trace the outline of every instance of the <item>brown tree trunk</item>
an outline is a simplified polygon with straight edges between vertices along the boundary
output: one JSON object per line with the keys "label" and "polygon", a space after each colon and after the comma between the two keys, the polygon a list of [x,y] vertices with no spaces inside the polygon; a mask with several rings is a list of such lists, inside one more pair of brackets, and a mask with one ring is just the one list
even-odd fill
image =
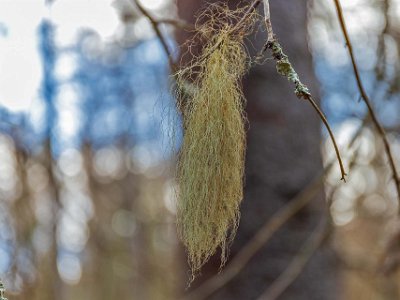
{"label": "brown tree trunk", "polygon": [[[253,67],[244,80],[243,84],[247,102],[247,110],[249,125],[247,145],[245,195],[241,208],[241,218],[239,230],[231,250],[231,258],[244,246],[255,233],[278,209],[282,207],[307,186],[322,170],[320,147],[321,140],[319,119],[306,101],[298,100],[294,94],[293,87],[287,80],[276,73],[273,61],[267,61],[264,65]],[[301,246],[317,225],[324,212],[325,203],[322,191],[316,200],[277,232],[271,241],[254,257],[243,271],[228,284],[209,299],[255,299],[279,276],[299,250]],[[271,1],[271,17],[275,32],[303,82],[309,86],[313,94],[317,95],[316,85],[317,81],[313,73],[312,60],[307,43],[307,1],[286,0],[284,1]],[[285,292],[279,299],[335,299],[339,296],[335,290],[337,284],[334,257],[328,246],[324,245],[313,257],[296,281]],[[194,16],[205,2],[197,0],[179,0],[178,9],[181,18],[193,23]],[[208,277],[217,273],[219,261],[216,257],[205,268],[203,274],[193,286],[198,285]],[[259,32],[253,39],[252,43],[258,52],[262,47],[266,38],[264,33]],[[190,38],[190,34],[180,32],[177,37],[180,43]],[[234,6],[238,2],[230,1]]]}

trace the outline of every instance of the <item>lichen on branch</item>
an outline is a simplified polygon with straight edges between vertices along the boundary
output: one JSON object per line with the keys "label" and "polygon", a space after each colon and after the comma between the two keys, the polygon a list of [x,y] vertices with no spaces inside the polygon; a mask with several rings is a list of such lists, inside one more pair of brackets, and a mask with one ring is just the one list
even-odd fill
{"label": "lichen on branch", "polygon": [[[277,73],[287,78],[291,82],[295,85],[294,91],[296,95],[299,99],[308,100],[318,114],[327,129],[332,141],[338,161],[341,173],[341,180],[345,181],[346,174],[339,150],[333,133],[330,127],[325,115],[313,99],[311,94],[307,86],[301,82],[300,78],[298,74],[293,67],[290,61],[288,56],[284,53],[283,49],[274,34],[267,42],[264,47],[263,52],[268,49],[270,50],[273,57],[276,63],[276,67]],[[267,26],[272,26],[270,22],[266,22]],[[273,32],[271,27],[268,32]]]}
{"label": "lichen on branch", "polygon": [[285,77],[291,82],[295,84],[295,93],[297,97],[306,99],[311,96],[311,94],[307,86],[301,82],[299,76],[292,66],[287,55],[284,53],[282,48],[279,42],[275,39],[267,42],[266,48],[271,49],[272,55],[276,61],[276,66],[277,72],[281,75]]}
{"label": "lichen on branch", "polygon": [[248,67],[248,60],[243,41],[249,21],[240,23],[242,10],[232,11],[220,6],[215,6],[205,13],[208,21],[198,27],[198,37],[206,42],[201,54],[177,72],[175,76],[177,80],[177,91],[184,91],[189,81],[193,87],[191,96],[186,93],[185,106],[181,109],[184,120],[184,136],[177,169],[178,192],[177,211],[178,232],[187,250],[189,263],[192,273],[192,280],[198,274],[201,268],[219,248],[221,252],[221,267],[226,263],[230,243],[235,236],[239,220],[239,206],[243,196],[243,187],[245,144],[245,127],[244,98],[241,88],[241,79]]}

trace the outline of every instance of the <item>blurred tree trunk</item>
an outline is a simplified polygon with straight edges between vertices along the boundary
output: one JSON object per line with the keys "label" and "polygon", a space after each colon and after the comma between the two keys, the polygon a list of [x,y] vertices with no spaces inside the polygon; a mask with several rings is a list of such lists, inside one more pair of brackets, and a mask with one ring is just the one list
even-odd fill
{"label": "blurred tree trunk", "polygon": [[[264,65],[253,67],[243,82],[247,103],[247,111],[249,123],[246,165],[245,196],[241,208],[241,218],[239,230],[231,250],[231,258],[245,245],[263,223],[269,220],[272,214],[287,203],[307,185],[322,169],[320,149],[321,138],[320,131],[320,123],[315,113],[307,102],[298,100],[294,95],[293,88],[286,79],[277,74],[273,61],[267,61]],[[256,299],[282,272],[316,226],[324,212],[325,203],[322,191],[316,200],[276,233],[274,237],[233,281],[211,297],[213,299]],[[314,95],[318,94],[316,87],[317,82],[313,72],[312,60],[307,43],[307,1],[287,0],[271,2],[271,13],[273,26],[278,37],[303,81],[308,85]],[[280,299],[338,299],[336,289],[337,283],[333,253],[325,246],[316,253],[300,276]],[[196,0],[179,0],[178,11],[181,18],[193,23],[194,16],[205,2]],[[203,275],[194,283],[194,287],[209,277],[216,274],[220,260],[216,257],[204,268]],[[265,32],[259,32],[252,40],[250,48],[260,50],[265,42]],[[178,32],[178,40],[180,44],[191,37],[189,33]],[[232,6],[238,5],[236,1],[229,1]]]}

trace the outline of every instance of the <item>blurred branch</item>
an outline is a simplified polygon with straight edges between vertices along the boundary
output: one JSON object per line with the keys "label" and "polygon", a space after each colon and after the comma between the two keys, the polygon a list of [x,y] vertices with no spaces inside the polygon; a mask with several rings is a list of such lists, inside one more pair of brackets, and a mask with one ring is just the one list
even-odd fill
{"label": "blurred branch", "polygon": [[[316,194],[323,186],[322,177],[330,172],[335,161],[333,158],[326,166],[321,174],[315,177],[315,179],[300,193],[285,206],[273,215],[259,230],[253,237],[236,255],[221,274],[212,277],[201,285],[196,289],[183,298],[183,300],[197,300],[204,299],[217,291],[230,282],[236,276],[240,273],[255,254],[267,243],[274,233],[280,229],[286,222],[311,201]],[[368,120],[368,117],[365,117],[360,127],[353,136],[348,146],[350,149],[360,135],[364,126]],[[353,168],[359,153],[359,147],[351,157],[349,164],[349,171]],[[327,198],[327,210],[331,206],[333,197],[339,186],[337,185]]]}
{"label": "blurred branch", "polygon": [[161,24],[161,23],[171,25],[178,28],[185,30],[190,31],[195,29],[195,26],[183,20],[179,19],[172,19],[164,18],[162,19],[158,19],[156,22],[156,23]]}
{"label": "blurred branch", "polygon": [[329,235],[331,227],[326,216],[324,216],[322,220],[316,229],[304,244],[297,255],[293,258],[290,264],[287,268],[272,284],[258,299],[261,300],[270,300],[277,299],[295,280],[299,276],[306,265],[316,251],[323,243]]}
{"label": "blurred branch", "polygon": [[[246,265],[251,259],[268,241],[273,235],[277,231],[292,217],[312,200],[313,198],[322,187],[323,183],[321,179],[321,174],[315,178],[313,182],[296,197],[272,216],[240,251],[226,267],[222,274],[215,276],[211,278],[184,298],[187,300],[194,300],[203,299],[209,296],[221,288],[233,279]],[[324,173],[329,170],[332,164],[331,164],[325,169]]]}
{"label": "blurred branch", "polygon": [[339,0],[334,0],[335,5],[341,29],[343,33],[346,43],[351,61],[352,65],[358,88],[362,98],[365,103],[367,107],[373,123],[377,130],[383,142],[386,154],[387,154],[395,183],[398,196],[398,212],[400,215],[400,181],[389,143],[384,129],[377,118],[374,109],[370,100],[366,92],[362,83],[357,64],[356,63],[351,42],[349,37],[342,10],[341,5]]}
{"label": "blurred branch", "polygon": [[[289,265],[285,270],[258,299],[261,300],[273,300],[278,298],[296,279],[302,272],[313,255],[323,243],[330,234],[332,230],[331,219],[329,216],[329,209],[333,202],[334,196],[337,191],[339,186],[337,184],[334,189],[329,194],[327,197],[327,216],[323,218],[320,224],[315,231],[303,245],[298,254],[294,257]],[[350,170],[354,167],[356,159],[359,153],[359,148],[354,153],[350,161],[349,170]],[[361,133],[361,130],[357,131],[349,145],[349,148]]]}
{"label": "blurred branch", "polygon": [[385,40],[385,37],[388,33],[390,27],[390,23],[389,8],[390,10],[389,0],[383,0],[381,6],[382,4],[382,13],[384,16],[384,25],[381,32],[380,33],[378,38],[377,55],[377,62],[375,67],[375,71],[377,78],[381,80],[385,78],[386,73],[387,59],[387,52]]}
{"label": "blurred branch", "polygon": [[[301,273],[311,258],[331,232],[332,228],[332,222],[329,216],[329,210],[333,202],[334,196],[337,191],[339,186],[337,184],[327,197],[326,216],[321,221],[318,227],[305,243],[297,255],[292,260],[288,267],[285,270],[271,285],[259,298],[259,300],[270,300],[277,299],[296,279]],[[349,170],[351,170],[354,166],[359,153],[359,147],[351,159],[349,165]],[[361,133],[365,123],[363,121],[363,124],[353,137],[353,138],[347,147],[350,147]]]}
{"label": "blurred branch", "polygon": [[171,51],[170,51],[167,43],[159,28],[159,22],[155,20],[147,10],[140,4],[139,0],[132,0],[141,13],[150,21],[152,27],[161,43],[168,58],[169,63],[172,70],[176,69],[175,63],[173,60]]}
{"label": "blurred branch", "polygon": [[[334,196],[340,186],[336,185],[327,198],[326,214],[315,231],[304,244],[297,255],[294,257],[289,265],[285,270],[258,299],[261,300],[270,300],[277,299],[296,279],[301,273],[313,255],[323,243],[330,234],[332,230],[332,222],[329,214],[329,210],[333,202]],[[353,168],[356,163],[356,158],[358,157],[360,148],[358,148],[353,155],[349,164],[349,171]],[[365,123],[363,121],[363,124],[353,137],[349,145],[350,148],[356,139],[360,134]]]}

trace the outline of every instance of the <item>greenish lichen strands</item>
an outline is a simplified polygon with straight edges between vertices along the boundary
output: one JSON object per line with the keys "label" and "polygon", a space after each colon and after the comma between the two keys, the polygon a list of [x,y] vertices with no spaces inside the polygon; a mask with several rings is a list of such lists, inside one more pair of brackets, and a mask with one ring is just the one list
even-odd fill
{"label": "greenish lichen strands", "polygon": [[240,216],[239,207],[243,197],[244,157],[245,159],[245,118],[244,107],[245,101],[240,82],[248,67],[249,59],[245,50],[243,39],[253,19],[242,19],[242,11],[233,11],[221,6],[205,12],[208,22],[198,28],[198,34],[205,42],[201,54],[179,70],[176,75],[178,91],[185,90],[188,81],[194,87],[192,95],[186,94],[186,102],[182,110],[184,122],[184,135],[177,168],[178,195],[177,206],[177,217],[178,233],[186,248],[192,274],[190,281],[199,273],[201,268],[219,248],[221,252],[221,267],[226,263],[230,245],[236,233]]}

